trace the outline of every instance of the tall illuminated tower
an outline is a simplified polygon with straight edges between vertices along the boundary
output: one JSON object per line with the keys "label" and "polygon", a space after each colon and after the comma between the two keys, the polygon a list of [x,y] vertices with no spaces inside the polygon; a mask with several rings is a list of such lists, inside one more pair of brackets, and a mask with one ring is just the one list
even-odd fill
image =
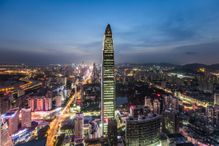
{"label": "tall illuminated tower", "polygon": [[103,45],[102,66],[102,70],[101,91],[101,113],[102,129],[102,133],[103,135],[107,135],[107,129],[109,121],[109,120],[114,119],[115,111],[115,85],[114,66],[114,51],[113,44],[112,33],[110,25],[108,24],[105,31],[104,41]]}

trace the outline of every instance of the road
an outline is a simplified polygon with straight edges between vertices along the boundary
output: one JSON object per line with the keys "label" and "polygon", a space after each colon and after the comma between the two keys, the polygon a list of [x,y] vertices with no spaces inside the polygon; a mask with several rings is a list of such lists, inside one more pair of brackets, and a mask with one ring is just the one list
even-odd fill
{"label": "road", "polygon": [[61,113],[59,117],[54,119],[50,124],[50,127],[47,133],[47,139],[46,146],[54,146],[56,141],[56,136],[59,128],[60,122],[61,124],[64,120],[65,119],[64,116],[65,113],[69,112],[69,110],[71,106],[71,104],[75,101],[76,97],[77,92],[76,94],[75,92],[75,94],[71,96],[68,102],[61,112]]}
{"label": "road", "polygon": [[[183,94],[179,92],[176,93],[178,94],[174,96],[180,99],[184,102],[188,102],[189,103],[194,104],[194,103],[199,106],[206,107],[210,104],[206,102],[204,102],[199,100]],[[153,84],[151,83],[155,88],[160,89],[168,93],[175,94],[169,89],[167,89],[162,87],[158,85]]]}
{"label": "road", "polygon": [[[66,118],[65,114],[67,114],[70,110],[71,106],[76,100],[77,99],[81,99],[81,94],[80,90],[76,92],[75,91],[74,95],[71,96],[68,102],[61,112],[60,116],[56,118],[50,123],[50,127],[47,133],[47,137],[46,146],[55,146],[57,138],[57,134],[60,127],[59,126]],[[82,85],[84,85],[90,82],[91,80],[91,74],[89,74],[86,79],[83,80]]]}

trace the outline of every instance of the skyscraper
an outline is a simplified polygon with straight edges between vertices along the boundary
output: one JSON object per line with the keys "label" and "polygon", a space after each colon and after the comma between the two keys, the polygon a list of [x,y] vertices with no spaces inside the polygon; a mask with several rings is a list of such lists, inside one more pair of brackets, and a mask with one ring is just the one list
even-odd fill
{"label": "skyscraper", "polygon": [[21,126],[24,128],[31,127],[31,109],[29,108],[22,108],[21,111]]}
{"label": "skyscraper", "polygon": [[7,122],[3,121],[0,117],[0,146],[13,146],[13,143],[11,138],[9,134],[9,130]]}
{"label": "skyscraper", "polygon": [[170,134],[178,133],[179,131],[179,126],[180,122],[179,124],[180,120],[179,122],[180,119],[178,111],[174,110],[176,109],[169,108],[171,109],[166,109],[162,114],[163,118],[162,116],[162,126],[163,126],[162,128],[163,132]]}
{"label": "skyscraper", "polygon": [[110,119],[108,125],[107,134],[108,138],[108,142],[109,142],[111,146],[117,146],[117,133],[118,135],[117,130],[117,123],[116,119]]}
{"label": "skyscraper", "polygon": [[158,145],[159,143],[160,129],[161,119],[161,115],[151,114],[150,115],[144,116],[140,116],[136,118],[134,117],[130,117],[126,120],[126,124],[125,135],[126,145],[131,146],[151,146]]}
{"label": "skyscraper", "polygon": [[17,132],[19,127],[19,115],[20,111],[17,109],[13,109],[9,111],[0,117],[2,118],[2,119],[7,122],[8,125],[9,135],[11,135]]}
{"label": "skyscraper", "polygon": [[78,144],[81,143],[79,144],[83,143],[84,129],[83,130],[84,126],[84,115],[81,113],[76,113],[75,119],[74,130],[75,140],[75,144]]}
{"label": "skyscraper", "polygon": [[102,78],[101,85],[102,83],[101,102],[101,113],[102,129],[102,133],[103,135],[107,135],[107,131],[108,123],[110,119],[114,119],[115,111],[115,86],[114,67],[114,51],[113,44],[112,33],[110,25],[108,24],[105,31],[104,42],[103,46],[102,71]]}
{"label": "skyscraper", "polygon": [[214,96],[213,94],[214,98],[214,105],[219,105],[219,85],[215,85],[214,90]]}
{"label": "skyscraper", "polygon": [[92,83],[98,83],[99,80],[98,71],[95,63],[93,63],[93,67],[92,78]]}

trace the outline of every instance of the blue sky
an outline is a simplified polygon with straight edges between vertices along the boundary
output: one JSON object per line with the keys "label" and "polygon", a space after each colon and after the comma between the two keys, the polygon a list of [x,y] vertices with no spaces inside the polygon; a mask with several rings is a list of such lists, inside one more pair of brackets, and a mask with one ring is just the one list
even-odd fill
{"label": "blue sky", "polygon": [[219,63],[219,0],[109,0],[28,0],[0,0],[0,63],[25,63],[29,64],[70,63],[74,62],[77,63],[83,61],[90,62],[94,61],[100,63],[103,37],[105,27],[109,22],[111,25],[114,39],[116,59],[116,63],[139,63],[166,62],[179,64],[194,63],[207,63],[205,64]]}

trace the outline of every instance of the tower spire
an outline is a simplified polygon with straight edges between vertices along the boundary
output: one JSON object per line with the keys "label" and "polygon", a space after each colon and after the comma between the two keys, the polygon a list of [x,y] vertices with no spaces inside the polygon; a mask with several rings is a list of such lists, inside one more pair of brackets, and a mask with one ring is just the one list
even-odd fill
{"label": "tower spire", "polygon": [[110,24],[107,24],[105,31],[105,36],[112,36],[112,32]]}

